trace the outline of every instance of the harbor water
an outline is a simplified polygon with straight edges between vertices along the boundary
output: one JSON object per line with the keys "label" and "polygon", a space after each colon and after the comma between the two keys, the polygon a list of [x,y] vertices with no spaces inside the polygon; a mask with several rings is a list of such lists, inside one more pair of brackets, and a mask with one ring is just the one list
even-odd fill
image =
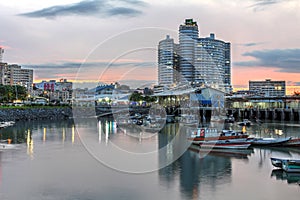
{"label": "harbor water", "polygon": [[[228,199],[232,200],[239,199],[249,200],[258,199],[299,199],[300,189],[300,174],[296,173],[290,174],[277,170],[271,165],[270,157],[292,158],[300,159],[300,149],[266,148],[254,148],[239,152],[223,152],[217,151],[203,152],[194,147],[189,147],[184,139],[194,128],[182,128],[177,124],[168,124],[158,133],[142,133],[134,127],[129,130],[115,125],[114,119],[102,119],[96,126],[93,122],[82,120],[74,124],[72,120],[58,121],[40,121],[18,122],[13,126],[1,130],[0,135],[2,140],[9,138],[16,144],[14,149],[1,149],[0,154],[0,200],[7,200],[76,200],[113,199],[111,200],[170,199],[174,200],[185,199],[221,200]],[[300,123],[272,122],[255,124],[246,129],[250,135],[258,137],[300,137]],[[149,154],[158,149],[164,149],[153,156],[153,162],[146,165],[143,161],[127,159],[111,153],[108,147],[113,145],[128,152]],[[179,135],[178,140],[182,140],[185,145],[176,153],[174,146],[167,145]],[[230,129],[242,129],[238,126],[231,126]],[[181,146],[176,140],[173,145]],[[104,147],[97,149],[97,144]]]}

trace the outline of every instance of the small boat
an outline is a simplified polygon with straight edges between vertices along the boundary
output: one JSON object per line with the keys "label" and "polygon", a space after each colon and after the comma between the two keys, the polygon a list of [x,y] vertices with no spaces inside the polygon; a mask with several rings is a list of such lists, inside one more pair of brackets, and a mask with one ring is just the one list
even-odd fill
{"label": "small boat", "polygon": [[246,119],[245,118],[242,122],[238,122],[238,125],[243,126],[251,126],[252,124],[250,120]]}
{"label": "small boat", "polygon": [[292,137],[287,137],[289,138],[249,138],[248,141],[254,146],[277,146],[282,145],[292,139],[290,138]]}
{"label": "small boat", "polygon": [[271,162],[273,166],[280,168],[287,172],[300,172],[300,160],[292,159],[285,159],[275,158],[271,158]]}
{"label": "small boat", "polygon": [[234,119],[233,115],[229,115],[231,116],[227,116],[229,117],[225,119],[225,123],[234,123],[235,121],[235,117]]}
{"label": "small boat", "polygon": [[271,162],[273,166],[278,168],[282,168],[282,159],[274,158],[273,157],[269,159],[271,159]]}
{"label": "small boat", "polygon": [[5,150],[16,149],[17,147],[18,146],[14,144],[0,143],[0,150]]}
{"label": "small boat", "polygon": [[194,142],[201,141],[207,141],[224,140],[228,140],[239,139],[245,141],[248,137],[249,135],[244,132],[243,131],[239,132],[232,130],[222,130],[222,132],[220,133],[216,130],[209,129],[203,128],[199,128],[195,131],[193,131],[189,139],[189,140],[193,140]]}

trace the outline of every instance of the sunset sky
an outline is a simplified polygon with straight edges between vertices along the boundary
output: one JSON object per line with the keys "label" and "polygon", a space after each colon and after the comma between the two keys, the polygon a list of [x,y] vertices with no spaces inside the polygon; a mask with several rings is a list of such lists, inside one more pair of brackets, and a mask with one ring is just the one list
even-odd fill
{"label": "sunset sky", "polygon": [[24,67],[34,69],[34,80],[44,80],[65,78],[79,82],[133,82],[141,85],[157,81],[157,44],[168,34],[178,42],[178,27],[187,18],[193,18],[198,24],[200,31],[200,37],[207,37],[211,32],[215,33],[217,38],[232,43],[232,83],[234,87],[248,87],[248,80],[262,80],[269,78],[276,80],[285,80],[287,85],[300,86],[300,0],[294,0],[135,0],[53,0],[49,1],[23,0],[12,0],[8,1],[0,0],[0,44],[5,50],[3,62],[19,64]]}

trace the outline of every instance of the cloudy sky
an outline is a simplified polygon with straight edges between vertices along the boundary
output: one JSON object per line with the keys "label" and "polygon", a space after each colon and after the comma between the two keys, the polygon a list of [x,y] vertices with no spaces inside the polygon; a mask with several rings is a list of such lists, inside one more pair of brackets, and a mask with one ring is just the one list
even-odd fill
{"label": "cloudy sky", "polygon": [[177,41],[179,25],[183,23],[185,18],[192,18],[197,21],[200,28],[200,36],[205,37],[214,32],[217,38],[232,43],[232,82],[235,87],[248,86],[248,80],[262,80],[269,78],[276,80],[286,80],[289,85],[300,85],[300,0],[294,0],[150,0],[40,0],[12,0],[8,1],[0,0],[0,45],[5,49],[4,62],[15,63],[35,70],[35,80],[66,78],[70,80],[81,82],[96,81],[106,82],[123,81],[132,81],[144,84],[157,81],[157,59],[156,50],[158,41],[163,39],[167,33]]}

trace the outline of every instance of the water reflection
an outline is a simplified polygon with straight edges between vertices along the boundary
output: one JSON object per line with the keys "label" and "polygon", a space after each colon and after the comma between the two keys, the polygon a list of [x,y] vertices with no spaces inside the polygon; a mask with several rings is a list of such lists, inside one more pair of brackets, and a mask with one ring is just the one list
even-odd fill
{"label": "water reflection", "polygon": [[[13,127],[2,130],[1,138],[12,138],[14,143],[20,143],[23,148],[13,151],[0,152],[0,185],[0,199],[3,199],[1,192],[11,195],[18,193],[19,197],[30,199],[102,199],[104,195],[108,199],[122,199],[125,194],[132,199],[238,199],[277,199],[281,196],[289,195],[289,199],[298,199],[299,188],[297,184],[299,180],[299,174],[289,174],[276,170],[272,172],[273,168],[269,157],[300,158],[300,149],[283,148],[256,148],[244,151],[236,151],[214,150],[207,152],[192,146],[181,156],[177,159],[178,153],[176,148],[186,148],[180,141],[185,140],[186,134],[192,130],[187,127],[181,127],[177,124],[168,124],[158,134],[147,135],[134,128],[130,130],[122,129],[116,126],[114,121],[110,119],[102,119],[96,123],[95,132],[88,133],[97,145],[109,145],[111,141],[122,144],[126,149],[134,149],[130,144],[134,144],[147,150],[152,149],[164,149],[154,158],[157,165],[166,160],[176,160],[171,164],[157,171],[140,175],[135,175],[117,172],[100,164],[90,156],[82,146],[76,129],[82,127],[90,127],[94,124],[89,121],[84,121],[76,128],[71,121],[39,122],[19,122]],[[280,128],[285,135],[287,130],[289,135],[299,136],[300,129],[289,125],[284,130],[285,125],[271,125],[269,129]],[[176,136],[179,140],[171,145],[170,143]],[[25,189],[16,191],[14,187]],[[250,189],[255,192],[245,194]],[[250,127],[250,131],[254,131],[254,127]],[[19,198],[6,198],[10,199],[21,199]],[[127,162],[132,161],[123,159]]]}
{"label": "water reflection", "polygon": [[285,181],[289,184],[298,184],[300,187],[300,173],[290,173],[286,172],[281,169],[274,169],[271,174],[271,178],[274,177],[275,177],[276,180],[280,180]]}

